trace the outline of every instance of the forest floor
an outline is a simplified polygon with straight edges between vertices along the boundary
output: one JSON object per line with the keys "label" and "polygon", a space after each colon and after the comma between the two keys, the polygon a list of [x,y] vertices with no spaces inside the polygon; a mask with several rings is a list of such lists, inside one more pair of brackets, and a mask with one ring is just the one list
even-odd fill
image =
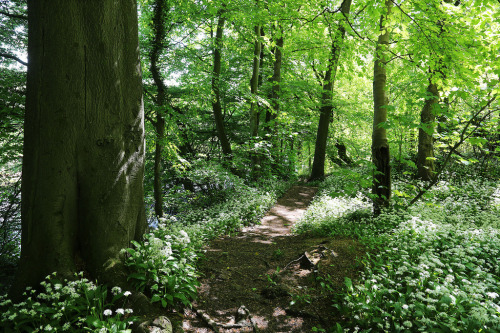
{"label": "forest floor", "polygon": [[343,286],[345,277],[355,278],[360,270],[356,258],[363,254],[364,250],[355,240],[291,234],[292,225],[303,215],[318,188],[302,185],[291,187],[262,220],[261,224],[245,228],[237,234],[213,240],[206,249],[206,253],[200,263],[201,277],[198,298],[192,309],[187,309],[177,322],[173,317],[175,332],[309,332],[315,328],[330,328],[343,320],[340,314],[332,305],[333,295],[339,292]]}

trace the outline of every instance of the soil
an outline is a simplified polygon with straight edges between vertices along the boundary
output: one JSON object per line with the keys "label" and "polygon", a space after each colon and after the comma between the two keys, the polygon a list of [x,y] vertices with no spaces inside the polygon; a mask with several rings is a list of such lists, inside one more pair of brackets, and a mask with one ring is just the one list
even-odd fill
{"label": "soil", "polygon": [[237,235],[213,240],[206,249],[206,254],[199,264],[202,275],[200,281],[199,296],[192,309],[186,309],[178,322],[174,321],[177,332],[311,332],[313,327],[327,329],[344,320],[335,306],[336,296],[343,286],[345,277],[355,278],[359,269],[356,258],[363,254],[363,248],[354,240],[291,234],[291,226],[303,215],[318,188],[301,185],[292,187],[276,204],[262,220],[260,225],[245,228]]}

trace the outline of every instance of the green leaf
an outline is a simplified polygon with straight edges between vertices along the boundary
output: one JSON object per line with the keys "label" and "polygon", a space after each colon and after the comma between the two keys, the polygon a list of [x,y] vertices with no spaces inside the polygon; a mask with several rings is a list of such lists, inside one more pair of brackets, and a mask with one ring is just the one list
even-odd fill
{"label": "green leaf", "polygon": [[142,273],[131,273],[130,275],[129,273],[128,279],[133,279],[145,281],[146,280],[146,276]]}

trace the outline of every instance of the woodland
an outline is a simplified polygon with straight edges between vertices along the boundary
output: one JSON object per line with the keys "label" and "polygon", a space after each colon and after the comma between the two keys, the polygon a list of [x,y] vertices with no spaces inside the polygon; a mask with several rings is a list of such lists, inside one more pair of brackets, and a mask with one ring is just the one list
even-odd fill
{"label": "woodland", "polygon": [[[500,0],[169,0],[0,0],[0,332],[146,332],[155,317],[169,323],[156,328],[182,333],[183,313],[196,310],[201,278],[211,278],[202,268],[210,260],[206,247],[239,234],[243,228],[258,224],[279,198],[297,185],[314,188],[316,194],[302,217],[291,226],[290,249],[297,239],[322,239],[327,244],[355,244],[347,271],[315,267],[314,288],[287,290],[280,296],[291,304],[287,317],[307,316],[318,323],[295,331],[338,332],[500,332]],[[266,276],[267,289],[276,288],[278,275],[293,262],[292,258]],[[332,317],[294,310],[320,304]],[[273,250],[273,258],[289,258],[284,246]],[[275,332],[253,324],[250,331]],[[241,332],[236,328],[219,331]]]}

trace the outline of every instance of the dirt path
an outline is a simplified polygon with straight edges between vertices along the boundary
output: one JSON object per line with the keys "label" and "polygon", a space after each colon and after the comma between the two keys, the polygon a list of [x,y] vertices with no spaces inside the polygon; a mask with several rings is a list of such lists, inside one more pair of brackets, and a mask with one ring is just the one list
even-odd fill
{"label": "dirt path", "polygon": [[[236,236],[226,237],[212,241],[201,264],[202,277],[198,299],[193,310],[186,310],[180,331],[191,332],[310,332],[313,327],[333,327],[341,318],[331,305],[332,293],[339,289],[344,280],[344,276],[352,276],[355,270],[354,259],[360,250],[355,242],[347,239],[317,238],[290,235],[292,224],[301,217],[317,191],[315,187],[301,186],[293,186],[276,204],[262,220],[260,225],[246,228]],[[320,287],[321,282],[327,282],[330,290]]]}

